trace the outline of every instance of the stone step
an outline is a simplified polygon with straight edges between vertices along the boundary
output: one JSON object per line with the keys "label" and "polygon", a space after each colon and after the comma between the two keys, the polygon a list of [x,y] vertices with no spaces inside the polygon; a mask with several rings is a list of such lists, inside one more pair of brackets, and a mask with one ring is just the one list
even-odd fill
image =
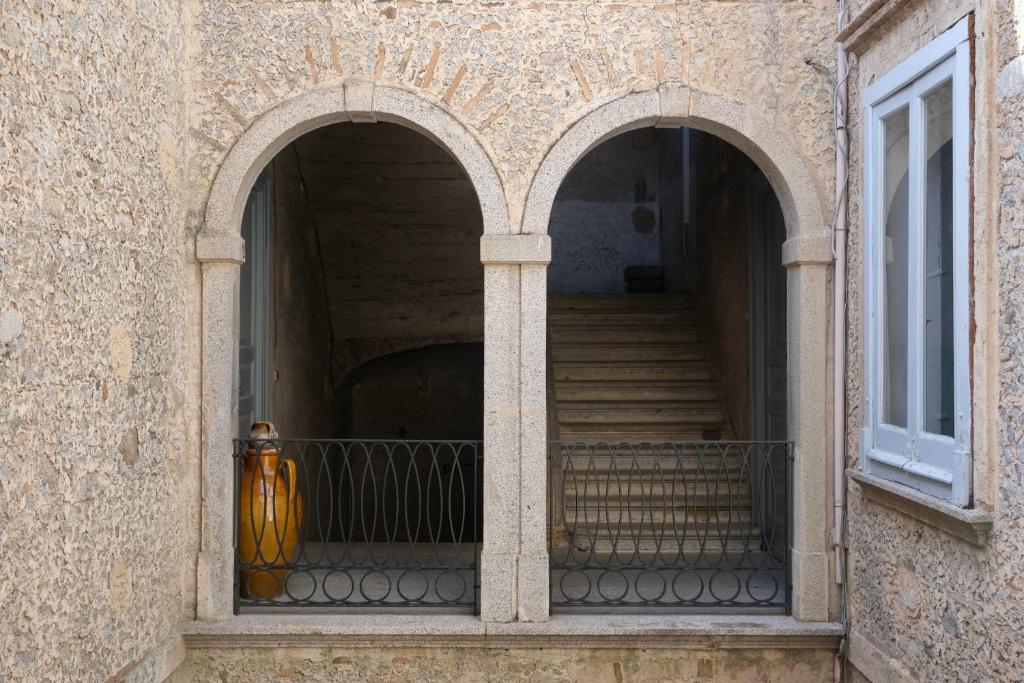
{"label": "stone step", "polygon": [[700,361],[678,361],[680,362],[648,363],[637,362],[633,363],[596,362],[585,364],[578,364],[555,362],[553,370],[555,382],[576,381],[618,381],[625,382],[664,381],[709,381],[713,378],[711,366],[708,362]]}
{"label": "stone step", "polygon": [[721,410],[721,405],[719,401],[711,399],[683,401],[574,401],[557,400],[557,404],[560,411],[642,411],[647,410],[656,411],[673,412],[695,410]]}
{"label": "stone step", "polygon": [[649,480],[662,479],[673,476],[672,472],[679,472],[687,476],[694,474],[712,481],[719,479],[734,480],[749,479],[750,475],[740,475],[743,469],[752,470],[762,468],[761,460],[753,457],[749,463],[741,450],[719,453],[708,451],[699,459],[689,447],[680,456],[674,452],[673,447],[662,445],[638,446],[635,453],[620,445],[612,454],[605,446],[597,446],[587,449],[563,437],[561,449],[551,451],[567,477],[573,473],[579,478],[585,475],[603,480],[609,477],[645,477]]}
{"label": "stone step", "polygon": [[552,343],[551,358],[556,362],[572,362],[576,363],[622,361],[620,362],[641,361],[651,362],[662,361],[682,361],[705,360],[707,355],[704,345],[699,343],[666,343],[612,344],[560,344]]}
{"label": "stone step", "polygon": [[570,402],[612,402],[618,405],[629,402],[635,402],[639,407],[648,402],[677,401],[719,401],[719,392],[715,383],[690,381],[678,382],[645,382],[641,384],[626,384],[614,382],[589,381],[591,382],[574,382],[556,383],[556,398],[560,409],[562,405],[570,407]]}
{"label": "stone step", "polygon": [[548,311],[573,311],[578,312],[619,310],[624,311],[649,310],[664,311],[691,309],[694,303],[690,294],[570,294],[568,295],[549,295],[548,300]]}
{"label": "stone step", "polygon": [[599,407],[591,409],[569,409],[560,405],[558,415],[560,425],[602,425],[616,431],[627,431],[639,425],[658,425],[662,427],[675,424],[685,429],[687,425],[705,425],[720,428],[725,418],[724,411],[718,406],[707,402],[679,407],[669,407],[619,408]]}
{"label": "stone step", "polygon": [[696,327],[618,327],[614,328],[587,326],[575,326],[552,329],[549,334],[553,346],[583,344],[620,344],[625,346],[643,343],[698,343],[702,341],[700,330]]}
{"label": "stone step", "polygon": [[667,559],[681,552],[687,555],[691,563],[697,563],[702,553],[705,562],[720,557],[724,552],[733,555],[741,555],[745,552],[758,552],[763,550],[760,531],[739,537],[734,535],[720,538],[714,533],[688,534],[681,539],[670,536],[648,534],[638,537],[622,535],[617,538],[595,536],[586,529],[581,529],[573,533],[567,531],[565,542],[569,544],[577,551],[592,551],[597,557],[603,557],[607,561],[613,553],[621,560],[635,553],[660,557]]}
{"label": "stone step", "polygon": [[559,440],[563,442],[571,442],[625,444],[663,444],[708,441],[734,441],[734,436],[730,429],[723,427],[717,430],[661,430],[639,431],[634,432],[602,430],[595,427],[579,428],[567,426],[564,430],[560,425],[559,430]]}
{"label": "stone step", "polygon": [[756,534],[760,531],[754,520],[750,509],[715,510],[701,509],[674,510],[668,509],[648,509],[642,517],[637,511],[631,518],[625,510],[603,508],[573,508],[567,506],[563,512],[563,522],[566,527],[586,529],[588,534],[600,537],[617,535],[635,538],[660,535],[673,536],[683,535],[683,530],[723,537],[727,534],[738,537]]}
{"label": "stone step", "polygon": [[669,297],[654,295],[552,296],[549,302],[549,335],[559,434],[563,443],[590,442],[594,447],[555,449],[555,476],[567,527],[577,547],[622,551],[674,547],[677,551],[744,550],[761,543],[752,516],[751,474],[745,467],[745,448],[680,447],[667,444],[733,439],[733,433],[689,296]]}
{"label": "stone step", "polygon": [[554,333],[561,328],[595,327],[608,328],[634,328],[656,326],[693,326],[696,322],[696,315],[694,311],[672,312],[674,311],[591,311],[583,313],[572,311],[549,311],[547,320]]}
{"label": "stone step", "polygon": [[749,482],[738,481],[724,482],[660,484],[649,481],[637,481],[627,478],[622,481],[596,482],[592,480],[575,480],[570,477],[565,479],[560,489],[567,508],[592,510],[603,508],[610,510],[621,510],[624,518],[637,518],[654,510],[718,510],[722,511],[749,510],[752,504],[751,492]]}

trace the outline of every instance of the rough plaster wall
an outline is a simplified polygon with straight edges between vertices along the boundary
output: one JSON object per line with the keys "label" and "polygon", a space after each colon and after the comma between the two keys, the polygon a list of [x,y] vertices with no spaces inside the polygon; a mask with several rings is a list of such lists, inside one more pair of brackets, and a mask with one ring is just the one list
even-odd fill
{"label": "rough plaster wall", "polygon": [[269,312],[271,347],[269,352],[271,373],[268,392],[270,416],[283,436],[307,438],[325,438],[335,436],[335,410],[331,380],[331,332],[316,228],[305,194],[297,157],[293,145],[280,152],[272,163],[273,210],[270,267],[273,285]]}
{"label": "rough plaster wall", "polygon": [[5,445],[0,469],[0,680],[103,680],[130,669],[174,630],[194,602],[194,559],[198,530],[196,303],[199,282],[191,258],[195,242],[184,229],[185,155],[181,132],[187,128],[184,17],[180,2],[5,2],[0,19],[0,416]]}
{"label": "rough plaster wall", "polygon": [[696,180],[697,277],[694,301],[704,323],[705,337],[719,373],[723,397],[738,439],[748,438],[750,430],[749,360],[749,258],[747,234],[749,221],[748,184],[754,167],[746,156],[724,141],[709,135],[699,135],[696,165],[701,170]]}
{"label": "rough plaster wall", "polygon": [[638,682],[651,683],[729,681],[736,683],[763,683],[770,680],[791,683],[820,683],[831,670],[832,652],[816,650],[723,650],[621,649],[551,648],[538,649],[416,648],[400,647],[383,650],[339,648],[256,650],[193,650],[172,679],[173,683],[220,681],[268,682],[317,680],[322,681],[540,681],[610,683]]}
{"label": "rough plaster wall", "polygon": [[446,151],[421,134],[395,124],[346,124],[333,125],[305,135],[296,143],[310,205],[317,227],[335,347],[335,383],[343,383],[346,372],[360,363],[397,350],[441,342],[483,341],[483,272],[479,257],[479,238],[483,231],[481,212],[471,182]]}
{"label": "rough plaster wall", "polygon": [[542,2],[500,4],[467,2],[380,3],[361,0],[355,2],[253,3],[246,0],[216,0],[202,3],[196,19],[199,40],[193,69],[206,87],[196,89],[192,133],[199,149],[193,180],[196,208],[203,208],[215,172],[229,147],[250,122],[286,97],[349,76],[372,77],[418,90],[474,129],[495,157],[515,221],[538,163],[568,124],[598,103],[634,90],[649,90],[665,79],[683,79],[697,87],[735,98],[791,134],[798,151],[817,172],[816,187],[826,207],[833,164],[830,84],[804,62],[808,59],[832,65],[835,1],[716,2],[692,0],[671,4],[654,2],[608,3]]}
{"label": "rough plaster wall", "polygon": [[626,291],[624,273],[627,266],[661,266],[659,211],[660,188],[658,181],[659,137],[655,128],[646,128],[620,135],[601,144],[586,155],[566,177],[557,194],[552,208],[549,231],[552,241],[552,261],[548,269],[549,291],[555,293],[622,293]]}
{"label": "rough plaster wall", "polygon": [[[852,165],[849,300],[848,451],[856,467],[863,400],[862,283],[863,279],[862,230],[859,201],[863,168],[859,93],[868,84],[976,6],[978,36],[976,142],[991,141],[976,148],[975,188],[990,187],[988,194],[976,189],[974,267],[976,275],[998,285],[979,281],[977,291],[994,293],[992,299],[975,298],[976,316],[983,326],[989,311],[998,318],[989,351],[992,367],[975,367],[975,504],[991,510],[994,518],[993,534],[984,548],[976,548],[931,527],[864,500],[857,486],[851,485],[849,529],[849,603],[851,627],[922,680],[1018,680],[1024,667],[1024,590],[1019,577],[1024,573],[1024,480],[1022,476],[1024,420],[1024,330],[1019,321],[1024,293],[1024,261],[1019,247],[1024,221],[1020,199],[1024,194],[1024,72],[1024,13],[1019,2],[912,2],[855,64],[851,79],[851,115]],[[994,443],[985,436],[987,429],[995,431]],[[989,334],[981,328],[975,341]],[[995,271],[987,270],[993,257]]]}

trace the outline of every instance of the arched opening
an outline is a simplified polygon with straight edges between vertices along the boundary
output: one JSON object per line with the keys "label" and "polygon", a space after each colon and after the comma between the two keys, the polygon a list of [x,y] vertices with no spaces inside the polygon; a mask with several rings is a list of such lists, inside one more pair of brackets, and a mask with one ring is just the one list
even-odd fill
{"label": "arched opening", "polygon": [[786,273],[781,260],[786,228],[780,204],[763,173],[746,154],[721,138],[696,129],[647,127],[621,132],[589,150],[566,175],[552,203],[548,231],[553,245],[548,281],[549,397],[554,436],[552,520],[552,604],[555,609],[604,607],[701,609],[727,607],[785,610],[787,606],[787,490],[788,482]]}
{"label": "arched opening", "polygon": [[[266,166],[249,195],[241,225],[246,253],[239,290],[239,489],[241,493],[238,598],[243,606],[326,605],[338,607],[427,607],[472,610],[475,604],[476,547],[482,528],[483,349],[483,271],[478,254],[484,218],[471,180],[450,153],[425,135],[399,124],[342,122],[317,128],[284,147]],[[262,483],[252,464],[264,452],[279,452]],[[250,440],[250,425],[272,421],[278,434]],[[274,497],[287,500],[286,508],[276,510]]]}

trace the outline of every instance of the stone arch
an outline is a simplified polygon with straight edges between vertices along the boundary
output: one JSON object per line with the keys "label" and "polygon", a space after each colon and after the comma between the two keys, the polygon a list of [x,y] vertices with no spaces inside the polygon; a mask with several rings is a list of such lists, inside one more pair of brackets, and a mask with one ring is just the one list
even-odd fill
{"label": "stone arch", "polygon": [[678,84],[669,83],[656,90],[628,94],[594,108],[567,128],[548,151],[539,166],[530,187],[524,207],[522,233],[545,234],[555,196],[563,180],[580,159],[601,143],[621,133],[645,127],[692,127],[718,136],[744,152],[764,172],[780,202],[786,222],[789,245],[786,262],[810,257],[815,261],[832,259],[825,217],[815,177],[797,153],[791,137],[740,102]]}
{"label": "stone arch", "polygon": [[[787,271],[787,429],[796,454],[790,472],[793,527],[790,536],[792,570],[792,614],[799,620],[826,620],[829,614],[829,585],[826,505],[824,498],[830,474],[829,447],[824,437],[830,417],[825,410],[829,388],[828,363],[828,267],[833,259],[830,232],[818,180],[798,153],[791,137],[741,102],[670,82],[655,90],[631,93],[595,107],[567,127],[540,162],[529,189],[522,214],[521,233],[546,237],[553,201],[564,179],[588,151],[617,134],[644,127],[692,127],[722,138],[747,154],[766,176],[781,204],[787,233],[781,256]],[[539,550],[531,557],[519,557],[520,566],[534,567],[533,574],[520,570],[520,585],[530,582],[537,594],[544,590],[533,577],[546,568],[547,556]],[[524,443],[521,470],[528,471],[529,464],[543,462],[544,450],[540,445]],[[548,610],[544,601],[523,608],[521,599],[520,619],[546,619]],[[530,282],[529,297],[545,302],[545,272],[541,272]],[[542,509],[543,498],[525,481],[520,495]],[[533,331],[532,348],[545,349],[544,325]],[[532,470],[534,478],[543,477],[543,470]],[[543,369],[538,366],[532,371],[543,378]]]}
{"label": "stone arch", "polygon": [[410,90],[350,78],[339,85],[320,87],[284,101],[257,118],[237,139],[220,166],[211,189],[204,225],[196,237],[196,256],[202,267],[201,375],[202,513],[201,545],[197,571],[197,615],[202,619],[224,619],[233,613],[234,544],[233,540],[232,449],[237,427],[239,268],[245,257],[241,226],[245,203],[258,175],[277,153],[305,133],[334,123],[382,121],[399,124],[421,133],[446,150],[465,171],[474,188],[481,211],[484,235],[491,237],[511,234],[504,188],[490,154],[470,129],[442,108]]}
{"label": "stone arch", "polygon": [[260,172],[283,148],[306,133],[324,126],[345,121],[362,122],[385,121],[405,126],[423,134],[446,150],[466,172],[475,190],[483,218],[484,234],[508,234],[510,230],[507,205],[501,180],[490,155],[468,127],[439,106],[410,91],[394,86],[377,85],[371,81],[350,79],[341,84],[311,90],[284,101],[263,114],[244,131],[229,151],[216,175],[207,206],[205,223],[199,235],[198,252],[201,261],[219,256],[215,252],[236,247],[243,211],[248,194]]}

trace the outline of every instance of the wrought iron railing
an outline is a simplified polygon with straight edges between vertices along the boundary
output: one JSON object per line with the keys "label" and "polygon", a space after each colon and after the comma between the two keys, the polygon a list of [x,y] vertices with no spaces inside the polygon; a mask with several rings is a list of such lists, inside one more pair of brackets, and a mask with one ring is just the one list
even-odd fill
{"label": "wrought iron railing", "polygon": [[479,590],[478,553],[482,530],[482,443],[477,441],[305,440],[275,439],[235,441],[236,560],[235,583],[236,607],[285,607],[382,608],[421,607],[452,611],[477,611]]}
{"label": "wrought iron railing", "polygon": [[552,610],[675,609],[682,611],[751,610],[788,611],[790,588],[788,544],[789,516],[788,479],[793,446],[783,442],[714,442],[686,443],[549,443],[551,595]]}

